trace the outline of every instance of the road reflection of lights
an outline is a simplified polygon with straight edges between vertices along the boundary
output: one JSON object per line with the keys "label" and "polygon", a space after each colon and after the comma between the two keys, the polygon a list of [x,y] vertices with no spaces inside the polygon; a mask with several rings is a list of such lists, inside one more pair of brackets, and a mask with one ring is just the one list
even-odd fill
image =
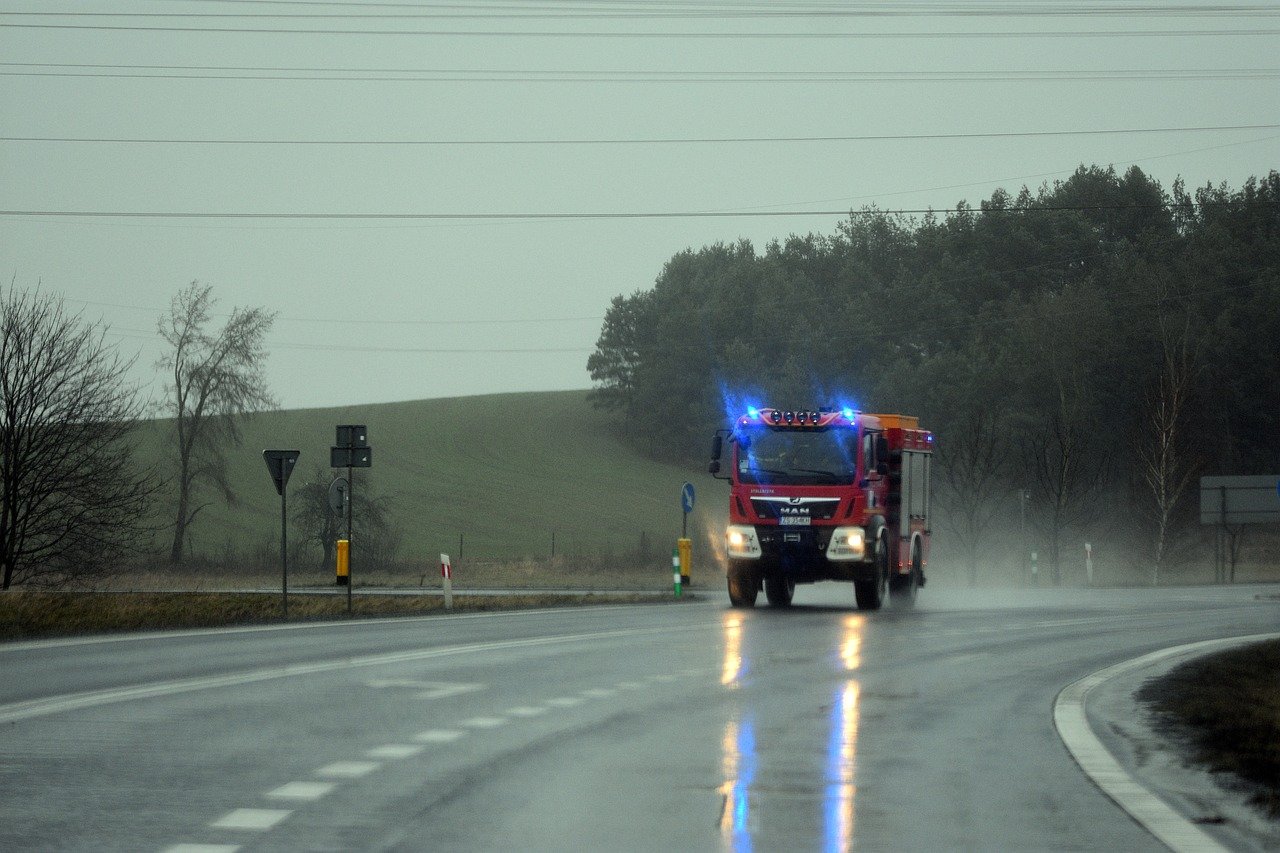
{"label": "road reflection of lights", "polygon": [[836,695],[832,706],[828,744],[823,808],[824,828],[824,851],[845,851],[852,847],[854,837],[855,799],[856,792],[855,773],[859,719],[860,684],[855,680],[849,680]]}
{"label": "road reflection of lights", "polygon": [[724,653],[721,682],[724,686],[736,686],[745,671],[746,663],[741,651],[742,635],[742,623],[741,618],[735,615],[726,615],[723,622],[724,640]]}
{"label": "road reflection of lights", "polygon": [[740,853],[746,853],[752,849],[752,841],[749,827],[750,807],[750,789],[756,773],[756,746],[753,720],[748,718],[741,721],[731,720],[726,725],[722,741],[722,770],[724,782],[718,790],[722,797],[722,811],[719,825],[725,848]]}
{"label": "road reflection of lights", "polygon": [[840,652],[844,666],[847,671],[857,670],[861,664],[861,657],[862,635],[866,617],[854,615],[846,618],[844,622],[844,632],[841,643]]}

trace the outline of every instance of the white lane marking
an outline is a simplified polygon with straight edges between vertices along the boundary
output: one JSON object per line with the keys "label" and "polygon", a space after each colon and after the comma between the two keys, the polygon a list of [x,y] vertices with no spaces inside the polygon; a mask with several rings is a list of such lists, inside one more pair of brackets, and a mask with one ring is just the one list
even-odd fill
{"label": "white lane marking", "polygon": [[617,684],[618,689],[629,690],[633,690],[643,688],[643,683],[634,681],[622,681]]}
{"label": "white lane marking", "polygon": [[1072,683],[1061,691],[1054,703],[1054,722],[1059,736],[1082,771],[1111,799],[1166,846],[1175,851],[1221,851],[1225,848],[1129,775],[1095,735],[1089,724],[1085,707],[1089,692],[1110,679],[1175,656],[1206,654],[1226,648],[1278,638],[1280,634],[1265,634],[1198,642],[1165,649],[1108,667]]}
{"label": "white lane marking", "polygon": [[459,723],[460,725],[471,728],[486,729],[491,729],[503,726],[507,724],[508,720],[504,718],[479,716],[464,720]]}
{"label": "white lane marking", "polygon": [[316,775],[338,778],[359,778],[369,774],[381,766],[379,762],[369,761],[337,761],[315,771]]}
{"label": "white lane marking", "polygon": [[652,677],[651,680],[661,683],[670,683],[678,679],[675,675],[668,674],[660,674]]}
{"label": "white lane marking", "polygon": [[487,685],[480,683],[462,683],[427,681],[423,681],[404,679],[375,679],[367,682],[368,686],[375,689],[410,689],[418,691],[418,698],[425,699],[438,699],[459,695],[484,689]]}
{"label": "white lane marking", "polygon": [[453,742],[463,737],[465,732],[454,730],[434,729],[421,732],[413,736],[413,740],[425,743],[432,743],[439,744]]}
{"label": "white lane marking", "polygon": [[510,716],[523,717],[527,718],[537,716],[546,713],[548,708],[540,706],[519,706],[507,710],[506,714]]}
{"label": "white lane marking", "polygon": [[[369,626],[406,625],[442,619],[437,615],[414,617],[408,616],[304,623],[300,624],[267,625],[143,632],[131,634],[26,641],[0,644],[0,653],[143,641],[302,630],[340,628],[349,629]],[[623,609],[638,609],[647,605],[595,605],[569,608],[543,608],[524,611],[507,611],[492,613],[453,614],[447,617],[451,623],[462,620],[539,617],[549,615],[563,615],[566,609],[571,609],[578,613],[604,611],[616,612]],[[698,627],[709,627],[710,623]]]}
{"label": "white lane marking", "polygon": [[564,708],[573,707],[582,704],[584,700],[576,696],[570,697],[558,697],[546,700],[546,704],[556,707]]}
{"label": "white lane marking", "polygon": [[304,801],[312,801],[317,800],[333,791],[337,783],[325,782],[290,782],[269,792],[265,796],[272,799],[280,799]]}
{"label": "white lane marking", "polygon": [[616,690],[604,688],[593,688],[582,691],[581,695],[588,698],[608,698],[616,695]]}
{"label": "white lane marking", "polygon": [[287,818],[293,812],[289,810],[243,808],[234,810],[208,825],[212,828],[255,831],[263,831],[271,829]]}
{"label": "white lane marking", "polygon": [[161,853],[236,853],[241,849],[241,845],[178,843],[167,848]]}
{"label": "white lane marking", "polygon": [[[237,686],[277,679],[382,665],[392,665],[471,653],[510,650],[670,632],[666,627],[627,629],[533,638],[475,643],[406,652],[399,652],[258,669],[239,673],[183,679],[62,695],[0,705],[0,724],[113,703],[162,697],[208,689]],[[718,622],[689,625],[684,630],[720,627]]]}
{"label": "white lane marking", "polygon": [[365,754],[368,758],[376,759],[399,760],[417,755],[424,751],[425,747],[420,745],[396,744],[388,744],[368,750]]}

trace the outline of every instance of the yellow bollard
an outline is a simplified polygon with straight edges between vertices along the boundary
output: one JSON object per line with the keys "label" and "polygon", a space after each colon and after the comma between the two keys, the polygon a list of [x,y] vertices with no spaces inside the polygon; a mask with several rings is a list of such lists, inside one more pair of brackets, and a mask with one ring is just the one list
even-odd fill
{"label": "yellow bollard", "polygon": [[341,539],[336,542],[337,548],[336,585],[341,586],[345,586],[349,585],[349,541],[345,539]]}
{"label": "yellow bollard", "polygon": [[677,540],[681,579],[682,585],[687,587],[690,583],[691,565],[691,539],[687,538],[681,538]]}

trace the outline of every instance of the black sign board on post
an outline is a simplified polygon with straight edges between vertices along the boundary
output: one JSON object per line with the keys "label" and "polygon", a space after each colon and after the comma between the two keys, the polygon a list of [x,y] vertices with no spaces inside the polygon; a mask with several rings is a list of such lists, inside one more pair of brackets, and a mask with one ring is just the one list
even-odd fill
{"label": "black sign board on post", "polygon": [[299,450],[263,450],[263,456],[278,493],[281,498],[281,551],[282,573],[282,605],[283,613],[287,618],[287,503],[286,488],[288,480],[300,455]]}
{"label": "black sign board on post", "polygon": [[367,468],[372,466],[372,448],[366,446],[362,447],[332,446],[331,451],[331,468]]}
{"label": "black sign board on post", "polygon": [[336,430],[336,436],[335,445],[349,447],[368,447],[367,425],[337,425]]}
{"label": "black sign board on post", "polygon": [[347,558],[347,582],[348,612],[352,612],[353,562],[352,523],[354,480],[352,469],[372,467],[372,449],[368,443],[367,425],[348,424],[336,426],[336,443],[331,448],[331,468],[346,468],[348,472],[346,480],[347,516],[346,528],[348,545]]}

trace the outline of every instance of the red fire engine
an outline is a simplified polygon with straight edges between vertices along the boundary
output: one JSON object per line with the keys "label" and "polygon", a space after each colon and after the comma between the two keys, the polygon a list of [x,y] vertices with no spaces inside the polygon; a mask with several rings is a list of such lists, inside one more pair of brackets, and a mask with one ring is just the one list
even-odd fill
{"label": "red fire engine", "polygon": [[[932,434],[918,428],[918,418],[903,415],[862,413],[849,409],[787,410],[752,407],[729,428],[715,433],[709,472],[731,482],[730,521],[726,534],[728,590],[734,607],[753,607],[761,588],[772,606],[790,605],[796,584],[833,580],[853,582],[858,608],[876,610],[886,601],[905,607],[913,606],[929,558]],[[720,473],[725,438],[731,445],[728,474]]]}

